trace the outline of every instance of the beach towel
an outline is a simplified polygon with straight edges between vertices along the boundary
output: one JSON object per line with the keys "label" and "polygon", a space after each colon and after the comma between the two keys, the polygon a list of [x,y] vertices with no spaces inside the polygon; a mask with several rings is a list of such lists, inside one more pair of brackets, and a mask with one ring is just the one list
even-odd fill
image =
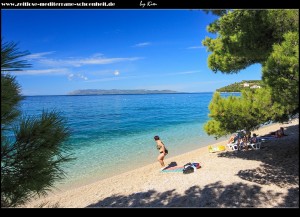
{"label": "beach towel", "polygon": [[169,173],[170,172],[181,172],[182,174],[184,167],[185,166],[175,166],[171,167],[168,167],[162,170],[161,172]]}
{"label": "beach towel", "polygon": [[208,148],[210,153],[218,152],[221,151],[225,151],[226,149],[227,148],[223,145],[220,145],[216,147],[209,146]]}
{"label": "beach towel", "polygon": [[175,166],[167,167],[164,169],[160,171],[166,173],[175,172],[179,172],[183,173],[184,167],[187,165],[191,165],[195,170],[201,168],[201,167],[200,163],[189,163],[184,166],[178,166],[177,165]]}

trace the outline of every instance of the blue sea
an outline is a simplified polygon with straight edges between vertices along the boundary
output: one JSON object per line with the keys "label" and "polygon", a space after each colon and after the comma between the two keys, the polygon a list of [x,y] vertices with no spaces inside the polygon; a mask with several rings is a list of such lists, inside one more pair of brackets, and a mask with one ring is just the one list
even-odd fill
{"label": "blue sea", "polygon": [[[216,142],[213,136],[208,136],[204,131],[203,126],[209,119],[208,115],[209,111],[208,106],[214,93],[192,93],[190,94],[158,94],[136,95],[112,95],[66,96],[28,96],[22,101],[21,106],[23,112],[27,115],[40,115],[43,110],[55,110],[60,112],[67,120],[72,133],[67,143],[71,146],[73,155],[77,159],[71,162],[66,163],[63,167],[68,176],[56,185],[60,189],[66,189],[86,184],[144,166],[151,163],[156,163],[159,170],[160,166],[156,159],[158,154],[153,137],[158,134],[170,152],[165,161],[170,157],[182,154]],[[223,97],[230,94],[223,93]],[[233,95],[240,95],[236,93]]]}

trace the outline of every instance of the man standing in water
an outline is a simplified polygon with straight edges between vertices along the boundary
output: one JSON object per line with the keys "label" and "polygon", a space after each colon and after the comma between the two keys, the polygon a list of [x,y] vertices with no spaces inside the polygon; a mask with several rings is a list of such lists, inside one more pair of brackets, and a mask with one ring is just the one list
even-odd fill
{"label": "man standing in water", "polygon": [[154,139],[157,144],[157,149],[158,149],[160,154],[159,154],[158,158],[157,158],[160,163],[162,167],[161,169],[162,171],[165,167],[164,161],[164,157],[168,154],[168,151],[163,143],[160,139],[159,136],[154,136]]}

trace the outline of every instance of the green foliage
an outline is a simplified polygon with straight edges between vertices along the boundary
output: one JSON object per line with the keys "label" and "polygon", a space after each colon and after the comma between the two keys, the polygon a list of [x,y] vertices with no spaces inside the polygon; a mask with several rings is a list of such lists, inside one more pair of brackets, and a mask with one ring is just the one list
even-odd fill
{"label": "green foliage", "polygon": [[219,34],[215,39],[207,37],[202,43],[209,48],[207,49],[213,53],[209,55],[208,63],[209,67],[215,72],[220,71],[226,73],[235,73],[255,63],[263,63],[269,56],[273,49],[273,44],[282,42],[284,33],[291,31],[298,31],[298,20],[299,14],[298,10],[231,10],[233,11],[228,11],[226,15],[223,14],[218,20],[209,25],[208,31]]}
{"label": "green foliage", "polygon": [[67,149],[66,145],[57,145],[64,141],[69,136],[69,132],[65,127],[65,121],[56,113],[51,112],[43,114],[41,118],[28,118],[23,117],[18,125],[14,128],[15,142],[11,143],[6,142],[2,147],[1,172],[1,196],[2,200],[1,202],[9,206],[13,206],[17,204],[21,204],[25,202],[36,194],[43,195],[54,185],[55,181],[63,178],[64,174],[63,170],[60,168],[60,164],[71,159],[66,153]]}
{"label": "green foliage", "polygon": [[[296,114],[299,113],[299,48],[299,34],[295,32],[289,32],[284,35],[285,40],[280,44],[275,44],[273,47],[273,51],[267,60],[263,67],[263,80],[270,86],[272,86],[272,99],[280,104],[285,105],[285,114]],[[282,118],[280,118],[277,120],[286,119],[286,115]]]}
{"label": "green foliage", "polygon": [[14,119],[20,115],[19,107],[18,103],[22,98],[20,94],[20,87],[13,76],[1,74],[1,130],[2,132],[4,130],[4,126],[6,126],[11,123]]}
{"label": "green foliage", "polygon": [[[216,73],[219,71],[228,74],[237,73],[241,70],[255,63],[260,63],[263,67],[262,75],[263,83],[261,90],[254,91],[251,98],[264,98],[264,102],[268,102],[268,107],[260,106],[252,104],[246,108],[243,107],[248,103],[246,99],[246,95],[242,95],[240,100],[228,104],[219,99],[221,105],[228,105],[227,113],[231,114],[235,121],[210,114],[211,120],[205,127],[206,132],[211,135],[224,135],[243,128],[252,128],[269,121],[285,121],[292,116],[299,113],[299,16],[299,10],[275,9],[273,10],[228,10],[220,12],[220,17],[208,26],[208,31],[217,34],[216,38],[206,37],[202,42],[211,53],[208,58],[208,65],[211,70]],[[246,116],[234,113],[241,110],[245,111],[241,114],[251,114],[254,110],[256,115],[260,117],[258,123],[250,121]],[[235,84],[228,89],[237,90],[237,85]],[[267,91],[265,96],[261,96],[261,91]]]}
{"label": "green foliage", "polygon": [[28,64],[26,60],[22,59],[20,59],[29,54],[29,52],[27,51],[19,51],[17,48],[17,44],[13,42],[3,42],[3,40],[1,37],[1,73],[7,71],[19,71],[32,65]]}
{"label": "green foliage", "polygon": [[248,130],[250,131],[256,129],[262,125],[260,124],[269,122],[273,119],[282,114],[284,108],[278,104],[274,104],[271,100],[270,93],[271,95],[270,89],[266,88],[260,88],[262,89],[243,90],[241,97],[234,96],[230,96],[226,98],[222,98],[219,92],[215,92],[212,100],[209,105],[210,112],[209,116],[211,119],[205,124],[204,128],[208,135],[215,135],[216,138],[227,135],[242,129]]}
{"label": "green foliage", "polygon": [[[222,92],[240,92],[245,89],[251,89],[252,86],[256,85],[261,87],[265,87],[264,83],[260,80],[244,80],[241,82],[236,82],[234,83],[218,89],[215,91]],[[245,83],[247,83],[250,85],[248,86],[244,86]]]}
{"label": "green foliage", "polygon": [[29,66],[26,61],[20,60],[28,52],[19,52],[15,43],[3,43],[1,51],[1,147],[1,207],[13,207],[23,204],[36,195],[40,195],[44,194],[53,187],[54,183],[64,177],[64,172],[61,167],[62,163],[66,162],[72,159],[69,153],[70,150],[65,142],[71,133],[66,126],[66,120],[57,112],[43,112],[41,117],[20,117],[19,103],[22,98],[20,94],[20,87],[13,76],[4,73],[12,71],[18,71],[25,67]]}

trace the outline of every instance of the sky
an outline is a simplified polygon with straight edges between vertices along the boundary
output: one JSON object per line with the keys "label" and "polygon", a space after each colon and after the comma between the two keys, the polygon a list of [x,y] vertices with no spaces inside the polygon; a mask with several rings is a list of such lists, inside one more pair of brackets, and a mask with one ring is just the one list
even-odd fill
{"label": "sky", "polygon": [[216,37],[216,35],[207,32],[206,28],[208,24],[214,21],[217,17],[197,9],[189,10],[146,10],[142,9],[128,10],[64,10],[60,9],[54,10],[1,10],[1,35],[4,42],[16,42],[20,51],[28,50],[30,54],[25,59],[33,66],[20,72],[12,72],[20,86],[23,95],[65,95],[75,90],[92,89],[123,89],[172,90],[182,92],[213,92],[218,88],[244,80],[261,80],[261,66],[257,64],[249,67],[236,74],[230,75],[212,72],[208,67],[207,62],[209,53],[201,42],[206,37]]}

